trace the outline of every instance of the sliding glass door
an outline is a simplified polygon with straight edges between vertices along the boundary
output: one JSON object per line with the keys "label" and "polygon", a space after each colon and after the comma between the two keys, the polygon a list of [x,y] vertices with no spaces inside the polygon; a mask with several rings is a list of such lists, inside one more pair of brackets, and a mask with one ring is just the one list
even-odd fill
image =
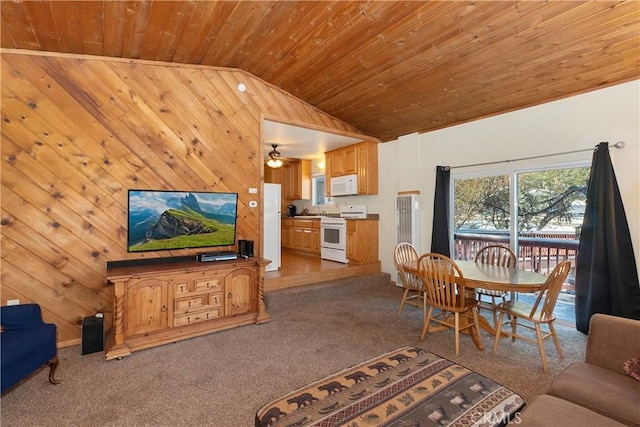
{"label": "sliding glass door", "polygon": [[518,187],[518,224],[517,245],[522,263],[520,267],[547,275],[560,262],[567,259],[573,261],[573,267],[565,287],[566,292],[573,292],[575,262],[586,201],[586,188],[589,176],[589,167],[570,168],[517,173]]}
{"label": "sliding glass door", "polygon": [[[478,250],[489,244],[499,244],[510,247],[517,255],[518,267],[547,275],[560,262],[567,259],[573,261],[573,268],[563,288],[564,298],[560,299],[570,305],[563,314],[563,303],[558,304],[559,317],[570,321],[573,317],[573,303],[575,263],[586,199],[586,188],[590,167],[582,165],[561,168],[529,170],[512,170],[507,173],[486,175],[452,174],[452,214],[454,259],[473,260]],[[531,295],[516,295],[515,298],[530,298]]]}
{"label": "sliding glass door", "polygon": [[479,249],[490,244],[499,244],[510,246],[511,227],[512,221],[510,197],[510,175],[492,175],[491,176],[471,177],[454,179],[454,195],[452,199],[454,204],[454,218],[452,222],[454,226],[454,258],[461,260],[473,260]]}

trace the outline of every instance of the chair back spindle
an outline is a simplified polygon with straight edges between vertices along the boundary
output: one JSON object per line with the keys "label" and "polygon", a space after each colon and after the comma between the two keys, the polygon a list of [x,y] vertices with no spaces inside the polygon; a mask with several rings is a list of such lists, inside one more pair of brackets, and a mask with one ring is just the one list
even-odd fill
{"label": "chair back spindle", "polygon": [[476,255],[474,260],[481,263],[512,268],[517,268],[517,259],[514,253],[507,247],[500,245],[489,245],[482,248]]}
{"label": "chair back spindle", "polygon": [[464,278],[460,268],[451,260],[443,255],[435,254],[425,254],[418,259],[418,267],[427,295],[427,299],[437,306],[445,308],[461,308],[464,304],[465,291]]}
{"label": "chair back spindle", "polygon": [[404,287],[408,287],[414,289],[422,289],[422,283],[419,278],[412,274],[407,273],[404,269],[403,265],[419,258],[416,249],[411,243],[404,242],[397,245],[394,251],[394,263],[397,270],[398,271]]}
{"label": "chair back spindle", "polygon": [[534,317],[541,302],[542,304],[540,311],[540,320],[545,321],[551,320],[554,316],[554,310],[564,282],[571,268],[571,261],[567,260],[560,263],[554,269],[548,276],[543,289],[539,294],[532,308],[530,315],[530,317]]}
{"label": "chair back spindle", "polygon": [[[475,257],[475,262],[480,263],[511,268],[517,268],[517,258],[510,248],[500,245],[488,245],[479,250]],[[508,293],[503,291],[489,290],[481,288],[477,288],[478,299],[481,300],[483,295],[491,297],[491,310],[493,315],[494,323],[495,325],[497,322],[496,303],[496,298],[501,298],[504,302]]]}
{"label": "chair back spindle", "polygon": [[[444,326],[454,329],[454,338],[455,352],[459,355],[459,334],[461,330],[474,328],[472,332],[475,337],[479,337],[477,307],[478,301],[473,298],[467,298],[463,273],[457,264],[452,260],[444,255],[433,253],[428,253],[421,256],[418,260],[418,273],[423,283],[425,291],[425,301],[430,307],[429,311],[425,318],[421,338],[424,339],[429,330],[429,326],[432,321]],[[468,319],[470,311],[472,319],[460,326],[460,315]],[[440,313],[434,317],[433,312],[434,308],[440,309]],[[452,313],[453,319],[450,319],[448,313]]]}
{"label": "chair back spindle", "polygon": [[396,245],[394,249],[394,262],[401,284],[404,289],[403,295],[397,315],[401,315],[405,302],[418,306],[422,305],[423,311],[427,311],[424,302],[422,281],[417,275],[406,271],[403,266],[418,259],[418,254],[415,248],[411,243],[403,242]]}
{"label": "chair back spindle", "polygon": [[[502,326],[505,315],[510,317],[512,342],[516,339],[537,343],[542,361],[543,370],[548,371],[548,363],[543,341],[552,337],[560,359],[564,357],[557,334],[553,325],[556,318],[553,312],[563,284],[571,268],[571,261],[563,261],[556,266],[547,278],[533,305],[518,301],[507,301],[496,307],[500,315],[497,322],[493,351],[497,350],[501,336]],[[536,339],[517,333],[518,325],[536,331]],[[547,324],[548,332],[542,330],[542,325]]]}

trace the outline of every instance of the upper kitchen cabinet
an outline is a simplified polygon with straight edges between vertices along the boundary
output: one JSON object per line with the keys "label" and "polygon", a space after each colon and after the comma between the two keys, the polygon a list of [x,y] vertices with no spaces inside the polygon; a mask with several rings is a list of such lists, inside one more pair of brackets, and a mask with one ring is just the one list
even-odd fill
{"label": "upper kitchen cabinet", "polygon": [[287,163],[284,167],[284,186],[283,190],[284,198],[290,200],[311,200],[311,160],[295,160]]}
{"label": "upper kitchen cabinet", "polygon": [[264,178],[264,182],[280,184],[282,189],[282,199],[287,201],[296,200],[311,200],[311,160],[295,160],[288,160],[284,166],[275,169],[265,166]]}
{"label": "upper kitchen cabinet", "polygon": [[273,168],[269,167],[265,164],[264,169],[264,182],[267,183],[280,184],[284,190],[284,167],[277,168]]}
{"label": "upper kitchen cabinet", "polygon": [[358,173],[358,151],[356,145],[346,147],[330,152],[331,154],[330,158],[325,158],[325,164],[331,162],[332,177],[354,174]]}
{"label": "upper kitchen cabinet", "polygon": [[325,153],[325,173],[327,181],[331,178],[346,175],[357,174],[358,178],[358,195],[378,194],[378,157],[377,142],[365,141],[360,143],[334,150]]}

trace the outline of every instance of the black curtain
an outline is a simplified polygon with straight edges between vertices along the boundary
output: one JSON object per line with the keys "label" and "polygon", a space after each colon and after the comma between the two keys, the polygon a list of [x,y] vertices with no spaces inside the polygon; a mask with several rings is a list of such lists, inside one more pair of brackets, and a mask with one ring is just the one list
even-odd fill
{"label": "black curtain", "polygon": [[589,320],[594,313],[602,313],[640,320],[640,287],[631,238],[621,197],[609,153],[608,143],[602,141],[596,148],[593,159],[587,191],[587,198],[576,267],[576,294],[575,309],[577,330],[587,334],[589,330]]}
{"label": "black curtain", "polygon": [[438,253],[450,257],[449,226],[449,203],[450,167],[446,166],[437,166],[436,171],[436,184],[434,202],[433,224],[431,252]]}

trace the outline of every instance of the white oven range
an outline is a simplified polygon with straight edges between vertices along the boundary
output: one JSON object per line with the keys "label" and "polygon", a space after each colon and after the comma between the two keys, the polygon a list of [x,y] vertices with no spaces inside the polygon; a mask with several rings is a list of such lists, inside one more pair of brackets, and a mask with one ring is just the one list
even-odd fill
{"label": "white oven range", "polygon": [[349,262],[346,256],[346,218],[330,217],[324,217],[320,219],[321,258],[323,259],[345,263]]}
{"label": "white oven range", "polygon": [[343,207],[340,211],[340,217],[324,217],[320,219],[321,257],[323,259],[335,261],[343,263],[349,263],[346,253],[346,249],[347,245],[346,238],[347,218],[367,218],[367,208],[363,205],[349,205]]}

